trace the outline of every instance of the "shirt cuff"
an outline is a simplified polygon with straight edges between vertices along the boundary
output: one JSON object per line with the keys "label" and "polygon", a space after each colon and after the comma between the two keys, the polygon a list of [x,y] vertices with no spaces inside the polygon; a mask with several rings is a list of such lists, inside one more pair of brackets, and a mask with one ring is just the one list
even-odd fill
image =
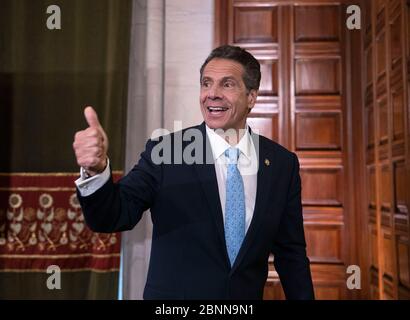
{"label": "shirt cuff", "polygon": [[85,197],[91,195],[103,186],[110,178],[111,174],[110,167],[110,162],[108,158],[106,167],[102,173],[95,175],[91,177],[87,177],[86,172],[81,166],[80,171],[80,178],[74,181],[76,185],[81,195],[81,196]]}

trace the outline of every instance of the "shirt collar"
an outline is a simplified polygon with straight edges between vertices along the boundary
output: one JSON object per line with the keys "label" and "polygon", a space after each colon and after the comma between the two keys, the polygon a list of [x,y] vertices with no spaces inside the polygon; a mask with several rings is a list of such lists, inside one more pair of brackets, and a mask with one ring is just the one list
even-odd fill
{"label": "shirt collar", "polygon": [[[219,135],[212,129],[205,124],[206,128],[206,132],[211,145],[214,160],[218,159],[222,155],[223,155],[226,150],[232,146],[227,142]],[[245,155],[249,161],[251,159],[251,151],[252,141],[251,137],[249,133],[249,128],[246,123],[245,134],[241,138],[238,144],[234,147],[239,149],[241,153]]]}

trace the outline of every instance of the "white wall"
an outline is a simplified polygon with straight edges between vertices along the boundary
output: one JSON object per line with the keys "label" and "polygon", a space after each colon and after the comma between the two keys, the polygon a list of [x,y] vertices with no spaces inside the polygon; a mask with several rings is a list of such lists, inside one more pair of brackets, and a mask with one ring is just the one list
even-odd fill
{"label": "white wall", "polygon": [[[199,104],[199,68],[212,49],[213,37],[213,0],[133,0],[133,15],[129,78],[125,172],[128,172],[138,160],[147,140],[154,129],[163,128],[173,131],[175,121],[181,121],[183,127],[199,124],[202,120]],[[122,240],[122,290],[124,299],[142,299],[149,259],[151,243],[152,224],[148,211],[133,230],[123,233]]]}
{"label": "white wall", "polygon": [[169,130],[173,129],[174,125],[173,121],[176,120],[182,121],[182,127],[186,127],[198,124],[202,122],[202,117],[199,106],[199,71],[200,67],[212,49],[213,43],[213,30],[214,10],[213,6],[214,0],[166,0],[165,49],[165,71],[164,112],[165,128]]}

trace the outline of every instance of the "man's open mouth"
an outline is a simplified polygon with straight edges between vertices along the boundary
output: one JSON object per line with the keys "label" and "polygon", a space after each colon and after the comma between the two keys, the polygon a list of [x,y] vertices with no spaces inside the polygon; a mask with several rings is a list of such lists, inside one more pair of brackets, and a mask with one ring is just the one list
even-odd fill
{"label": "man's open mouth", "polygon": [[209,106],[211,107],[207,107],[208,111],[213,114],[217,114],[225,112],[230,108],[224,107],[215,107]]}

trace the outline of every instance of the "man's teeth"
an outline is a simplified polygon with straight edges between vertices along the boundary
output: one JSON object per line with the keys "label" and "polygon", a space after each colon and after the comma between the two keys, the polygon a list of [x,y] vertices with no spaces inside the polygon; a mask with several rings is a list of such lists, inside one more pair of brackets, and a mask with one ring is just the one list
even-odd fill
{"label": "man's teeth", "polygon": [[225,111],[229,108],[221,107],[208,107],[208,110],[213,111]]}

